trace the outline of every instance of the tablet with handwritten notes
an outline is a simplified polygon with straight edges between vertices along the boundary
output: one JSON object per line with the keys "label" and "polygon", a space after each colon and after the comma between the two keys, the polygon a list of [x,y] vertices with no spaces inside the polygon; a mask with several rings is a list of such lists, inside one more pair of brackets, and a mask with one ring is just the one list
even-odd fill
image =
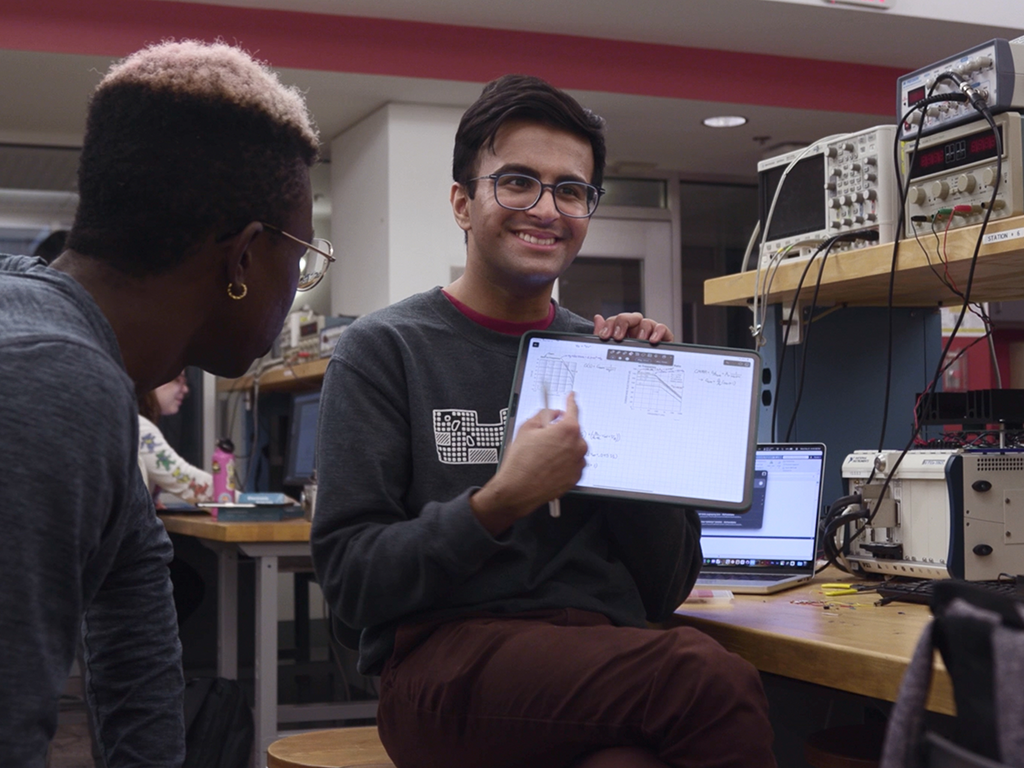
{"label": "tablet with handwritten notes", "polygon": [[522,337],[506,424],[505,445],[512,441],[520,426],[544,407],[564,409],[568,393],[575,393],[581,429],[588,445],[587,464],[574,493],[647,500],[737,512],[744,511],[751,506],[761,361],[755,351],[662,342],[656,345],[640,340],[606,341],[587,335],[534,331]]}

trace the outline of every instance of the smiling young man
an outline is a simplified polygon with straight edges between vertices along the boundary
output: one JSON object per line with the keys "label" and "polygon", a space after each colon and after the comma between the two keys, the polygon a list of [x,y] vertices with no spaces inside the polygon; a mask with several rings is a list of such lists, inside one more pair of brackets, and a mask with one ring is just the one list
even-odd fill
{"label": "smiling young man", "polygon": [[342,336],[324,379],[319,433],[318,498],[311,545],[321,585],[337,617],[360,632],[360,670],[381,675],[379,734],[397,766],[714,766],[774,766],[765,699],[755,669],[693,629],[649,630],[645,622],[665,620],[690,590],[700,565],[699,522],[694,510],[568,495],[557,519],[547,514],[547,502],[565,494],[581,477],[587,450],[571,396],[565,413],[543,411],[527,422],[496,467],[520,336],[530,329],[598,333],[612,342],[627,335],[659,341],[673,338],[665,326],[635,314],[585,320],[551,301],[552,285],[578,255],[598,201],[605,160],[603,122],[566,94],[533,77],[508,75],[486,86],[479,100],[465,113],[456,134],[451,202],[456,223],[467,233],[466,273],[445,289],[436,288],[360,319]]}

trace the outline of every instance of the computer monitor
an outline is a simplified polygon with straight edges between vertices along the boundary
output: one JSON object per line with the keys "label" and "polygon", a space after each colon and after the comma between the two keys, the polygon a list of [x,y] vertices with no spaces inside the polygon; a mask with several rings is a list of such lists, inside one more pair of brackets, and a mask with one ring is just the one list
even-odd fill
{"label": "computer monitor", "polygon": [[300,486],[309,482],[314,474],[320,392],[296,395],[293,399],[286,456],[286,463],[284,485]]}

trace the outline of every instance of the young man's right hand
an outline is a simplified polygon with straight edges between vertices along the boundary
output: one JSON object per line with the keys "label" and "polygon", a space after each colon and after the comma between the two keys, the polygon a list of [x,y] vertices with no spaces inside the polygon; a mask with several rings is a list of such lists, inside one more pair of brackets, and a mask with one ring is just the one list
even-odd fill
{"label": "young man's right hand", "polygon": [[577,484],[586,465],[587,443],[581,435],[574,393],[569,393],[564,412],[545,408],[523,424],[507,451],[495,476],[470,498],[470,504],[478,519],[492,535],[499,535],[517,520],[529,514],[538,507],[561,496]]}

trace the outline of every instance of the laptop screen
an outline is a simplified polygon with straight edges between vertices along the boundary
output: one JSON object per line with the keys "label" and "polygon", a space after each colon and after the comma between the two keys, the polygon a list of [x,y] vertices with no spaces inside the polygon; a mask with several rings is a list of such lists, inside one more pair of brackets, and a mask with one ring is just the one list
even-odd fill
{"label": "laptop screen", "polygon": [[701,543],[705,569],[725,568],[731,571],[769,567],[775,569],[803,569],[814,565],[825,451],[822,444],[763,444],[758,446],[755,456],[753,504],[748,512],[741,514],[703,510],[698,512],[702,523]]}

